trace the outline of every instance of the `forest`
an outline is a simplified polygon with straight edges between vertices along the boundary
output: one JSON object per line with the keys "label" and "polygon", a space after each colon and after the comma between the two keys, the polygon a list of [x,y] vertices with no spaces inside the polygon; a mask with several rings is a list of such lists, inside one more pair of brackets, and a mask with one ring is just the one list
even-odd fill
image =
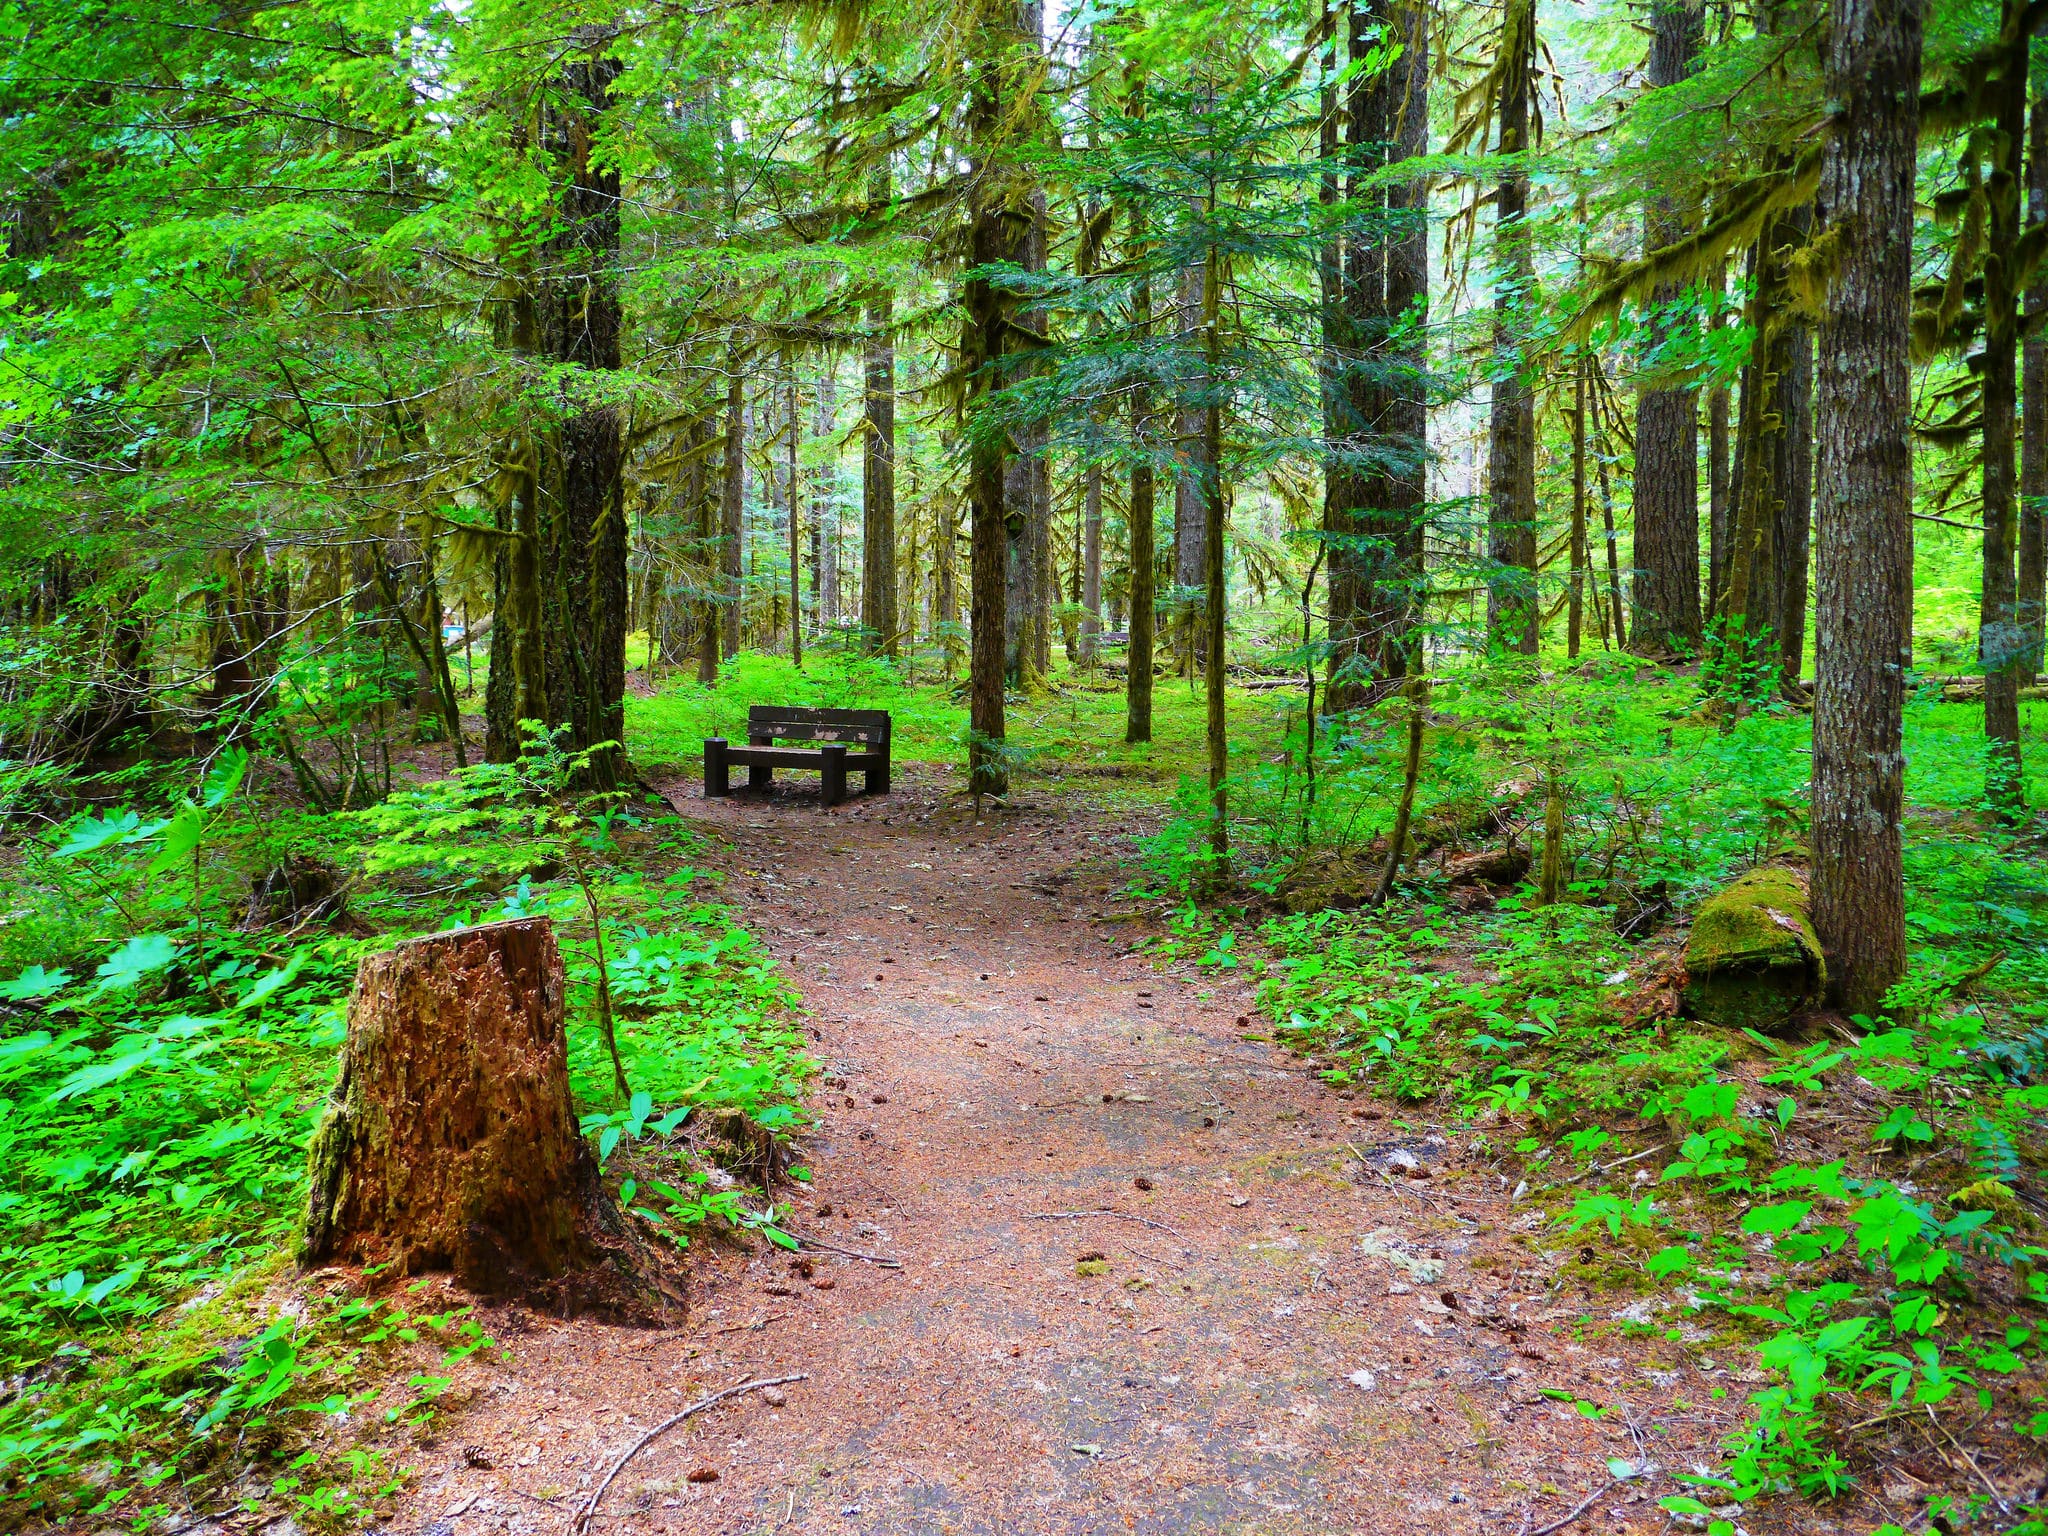
{"label": "forest", "polygon": [[0,1531],[1073,1533],[2048,1532],[2048,44],[2041,0],[7,0],[0,38]]}

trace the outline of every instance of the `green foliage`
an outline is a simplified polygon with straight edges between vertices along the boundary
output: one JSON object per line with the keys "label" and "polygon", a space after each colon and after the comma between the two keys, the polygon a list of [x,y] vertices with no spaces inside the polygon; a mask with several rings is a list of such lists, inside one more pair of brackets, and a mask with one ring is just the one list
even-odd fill
{"label": "green foliage", "polygon": [[[450,1381],[444,1370],[490,1343],[459,1315],[419,1321],[381,1300],[276,1311],[266,1294],[303,1214],[306,1139],[332,1080],[354,964],[368,949],[440,924],[525,914],[554,915],[570,972],[572,1088],[587,1105],[608,1096],[611,1064],[594,1017],[604,974],[592,912],[607,911],[622,1059],[643,1089],[632,1105],[639,1126],[667,1134],[694,1108],[737,1109],[771,1134],[796,1128],[795,1097],[811,1065],[788,1015],[795,998],[756,939],[695,889],[704,876],[683,860],[697,846],[672,817],[640,818],[613,802],[579,806],[560,797],[576,761],[541,739],[526,759],[395,796],[368,819],[326,824],[329,841],[386,881],[356,903],[392,928],[373,939],[240,928],[221,900],[243,859],[268,857],[269,839],[252,807],[235,798],[242,759],[225,757],[160,816],[129,806],[81,813],[50,827],[29,867],[97,897],[109,933],[96,948],[46,954],[0,986],[0,1374],[24,1383],[0,1403],[0,1483],[30,1510],[141,1508],[165,1480],[202,1475],[268,1419],[307,1424],[369,1401],[349,1393],[364,1350],[417,1342],[421,1326],[455,1333],[438,1372],[421,1375],[382,1410],[396,1422],[419,1420]],[[275,1485],[309,1513],[342,1517],[394,1477],[367,1463],[344,1472],[315,1458]],[[643,1214],[681,1239],[689,1224],[715,1220],[775,1232],[734,1190],[698,1191]],[[707,1179],[670,1158],[677,1184]],[[593,1134],[611,1134],[601,1110],[585,1120]],[[123,925],[152,918],[163,925],[116,936]]]}

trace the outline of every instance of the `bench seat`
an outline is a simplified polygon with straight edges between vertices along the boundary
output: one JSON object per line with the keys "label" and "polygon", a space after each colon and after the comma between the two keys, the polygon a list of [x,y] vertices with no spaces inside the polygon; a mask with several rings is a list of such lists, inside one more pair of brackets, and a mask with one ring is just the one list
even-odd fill
{"label": "bench seat", "polygon": [[[747,767],[749,788],[769,787],[776,767],[821,771],[825,804],[836,805],[846,798],[846,773],[849,768],[862,772],[865,793],[888,793],[889,786],[891,723],[886,711],[809,709],[785,706],[756,705],[749,708],[747,745],[738,745],[718,736],[705,740],[704,794],[709,798],[730,795],[730,767],[736,763]],[[817,743],[805,746],[776,745],[777,741]]]}
{"label": "bench seat", "polygon": [[[801,769],[814,769],[820,767],[825,749],[769,746],[738,745],[727,743],[726,760],[730,764]],[[888,760],[886,752],[844,752],[844,765],[850,769],[868,770],[884,766]]]}

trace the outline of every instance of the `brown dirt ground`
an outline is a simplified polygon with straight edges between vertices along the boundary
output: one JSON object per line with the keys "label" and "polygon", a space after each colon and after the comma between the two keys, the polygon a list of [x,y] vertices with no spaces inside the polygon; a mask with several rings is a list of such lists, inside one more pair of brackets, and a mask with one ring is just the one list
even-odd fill
{"label": "brown dirt ground", "polygon": [[[1144,1533],[1539,1532],[1600,1490],[1571,1531],[1663,1531],[1670,1473],[1710,1464],[1752,1381],[1656,1340],[1573,1332],[1622,1303],[1583,1295],[1532,1242],[1546,1218],[1511,1202],[1501,1177],[1412,1109],[1337,1095],[1298,1058],[1246,1036],[1250,986],[1154,968],[1118,902],[1136,823],[1069,792],[976,821],[945,775],[912,767],[891,795],[825,811],[809,776],[766,797],[708,803],[677,784],[675,803],[732,842],[727,890],[804,991],[826,1077],[815,1096],[793,1229],[902,1262],[899,1270],[820,1252],[808,1283],[780,1250],[701,1241],[692,1248],[688,1326],[654,1333],[501,1313],[493,1327],[515,1358],[436,1445],[391,1529],[436,1535],[567,1530],[575,1511],[621,1451],[686,1402],[750,1377],[805,1373],[779,1408],[751,1395],[712,1409],[653,1441],[612,1484],[590,1529],[602,1533]],[[1799,1507],[1745,1522],[1750,1530],[1848,1531],[1869,1511]],[[1647,1480],[1613,1483],[1609,1457],[1655,1463]],[[1400,1150],[1431,1170],[1429,1180],[1387,1177]],[[1608,1406],[1595,1421],[1545,1387]],[[1409,1268],[1360,1249],[1377,1232]]]}

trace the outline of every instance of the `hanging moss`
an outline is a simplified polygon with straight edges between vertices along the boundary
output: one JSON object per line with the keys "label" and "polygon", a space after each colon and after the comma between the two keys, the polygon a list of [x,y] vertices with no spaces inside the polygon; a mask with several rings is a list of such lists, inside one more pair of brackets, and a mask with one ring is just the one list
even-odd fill
{"label": "hanging moss", "polygon": [[1709,898],[1696,915],[1686,950],[1685,1010],[1690,1016],[1725,1026],[1780,1030],[1799,1012],[1820,1002],[1826,969],[1807,911],[1808,893],[1804,877],[1790,868],[1768,867],[1748,873]]}

